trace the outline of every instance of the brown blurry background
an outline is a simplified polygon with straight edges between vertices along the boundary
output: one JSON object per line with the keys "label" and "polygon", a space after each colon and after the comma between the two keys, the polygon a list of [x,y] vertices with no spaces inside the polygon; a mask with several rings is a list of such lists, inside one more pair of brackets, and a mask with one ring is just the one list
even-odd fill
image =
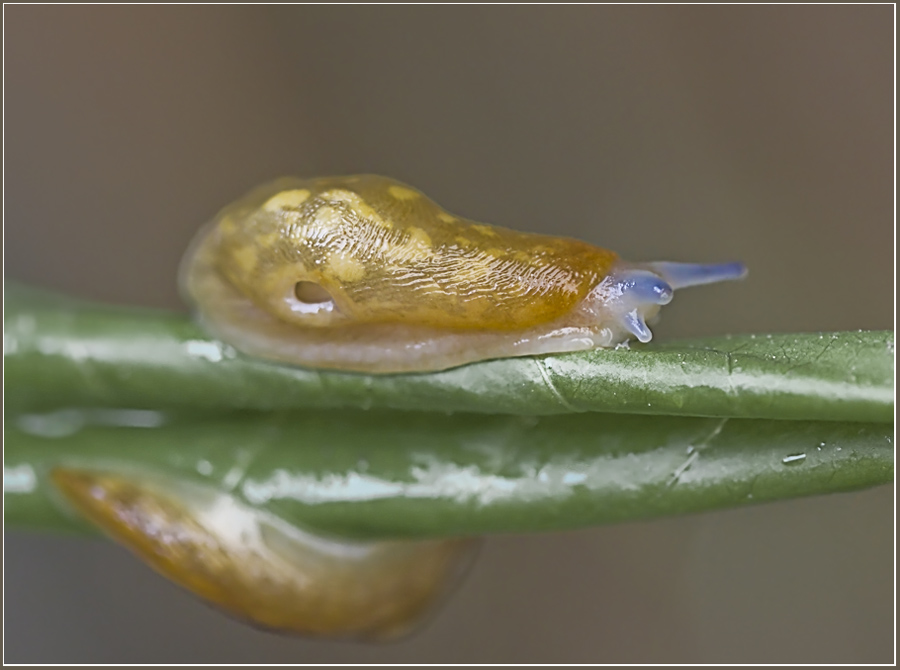
{"label": "brown blurry background", "polygon": [[[655,331],[662,338],[726,333],[888,328],[893,327],[893,10],[892,6],[661,6],[475,7],[29,6],[5,6],[6,191],[5,276],[95,299],[181,309],[174,280],[180,255],[197,226],[250,187],[276,176],[376,172],[412,183],[454,213],[510,227],[582,237],[636,260],[745,261],[751,270],[749,281],[681,292]],[[490,538],[470,578],[425,631],[409,641],[381,647],[278,637],[246,628],[202,606],[109,543],[9,533],[5,545],[5,656],[10,662],[891,662],[893,651],[893,491],[882,489],[681,518],[553,534]]]}

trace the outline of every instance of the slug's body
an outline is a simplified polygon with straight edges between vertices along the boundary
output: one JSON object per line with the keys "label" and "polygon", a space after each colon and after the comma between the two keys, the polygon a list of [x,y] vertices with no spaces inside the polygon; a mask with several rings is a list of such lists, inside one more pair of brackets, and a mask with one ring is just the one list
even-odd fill
{"label": "slug's body", "polygon": [[577,240],[524,233],[480,224],[448,214],[423,194],[394,180],[372,175],[305,180],[283,179],[255,191],[223,211],[194,241],[182,267],[182,285],[204,322],[218,336],[248,354],[306,366],[370,372],[430,371],[443,369],[483,359],[577,350],[616,345],[633,337],[647,342],[652,336],[646,325],[679,287],[741,277],[745,271],[740,263],[708,266],[670,263],[627,264],[608,251]]}

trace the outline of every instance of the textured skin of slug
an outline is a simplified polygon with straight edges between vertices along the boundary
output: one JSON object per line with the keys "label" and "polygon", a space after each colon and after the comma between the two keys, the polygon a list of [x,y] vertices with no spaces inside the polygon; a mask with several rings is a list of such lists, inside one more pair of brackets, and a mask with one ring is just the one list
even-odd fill
{"label": "textured skin of slug", "polygon": [[433,328],[517,330],[550,321],[571,310],[610,269],[617,255],[577,240],[525,233],[480,224],[448,214],[419,191],[378,175],[307,180],[283,180],[269,188],[260,189],[225,212],[210,235],[209,243],[218,271],[258,304],[272,304],[276,310],[284,311],[273,299],[302,280],[317,283],[333,297],[340,317],[308,320],[309,325],[323,327],[344,319],[359,323],[412,323]]}

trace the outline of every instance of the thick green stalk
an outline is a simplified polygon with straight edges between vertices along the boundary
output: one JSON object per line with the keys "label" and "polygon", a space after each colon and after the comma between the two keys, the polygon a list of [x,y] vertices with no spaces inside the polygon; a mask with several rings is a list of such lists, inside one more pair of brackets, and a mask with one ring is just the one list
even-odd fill
{"label": "thick green stalk", "polygon": [[588,353],[492,361],[432,374],[376,376],[306,370],[255,361],[204,335],[185,316],[91,305],[19,287],[7,292],[5,343],[5,499],[7,524],[33,528],[84,529],[61,504],[47,476],[54,467],[65,466],[203,481],[289,521],[325,532],[370,537],[413,537],[549,530],[704,510],[873,486],[893,480],[893,332],[738,337]]}
{"label": "thick green stalk", "polygon": [[893,477],[892,424],[879,424],[674,417],[646,417],[597,413],[547,417],[461,414],[445,415],[391,411],[321,410],[180,418],[154,412],[127,410],[72,411],[19,417],[6,431],[6,522],[48,528],[71,526],[46,478],[52,468],[60,465],[129,471],[206,482],[304,527],[353,536],[408,537],[554,530],[757,503],[785,498],[848,490],[890,482]]}
{"label": "thick green stalk", "polygon": [[91,305],[16,287],[6,292],[5,367],[8,409],[37,411],[66,406],[123,407],[190,410],[233,409],[276,410],[300,407],[346,407],[546,415],[593,411],[646,414],[804,420],[893,422],[893,335],[892,331],[731,337],[570,354],[495,360],[430,374],[368,375],[308,370],[256,361],[205,335],[187,317],[166,313]]}

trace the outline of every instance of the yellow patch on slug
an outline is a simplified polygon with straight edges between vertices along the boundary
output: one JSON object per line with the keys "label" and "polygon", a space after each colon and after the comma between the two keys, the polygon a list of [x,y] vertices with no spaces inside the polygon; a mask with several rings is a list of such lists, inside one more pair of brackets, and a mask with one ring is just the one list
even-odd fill
{"label": "yellow patch on slug", "polygon": [[408,230],[409,236],[408,243],[421,247],[428,248],[430,249],[432,245],[432,239],[423,229],[414,227]]}
{"label": "yellow patch on slug", "polygon": [[314,217],[315,224],[323,229],[329,229],[338,227],[342,223],[343,219],[340,211],[333,207],[325,205],[317,210]]}
{"label": "yellow patch on slug", "polygon": [[400,186],[393,185],[388,188],[389,195],[399,200],[412,200],[420,197],[420,194],[410,189]]}
{"label": "yellow patch on slug", "polygon": [[360,196],[352,191],[344,189],[330,189],[319,194],[319,197],[324,200],[334,203],[347,203],[354,204],[360,202],[361,200]]}
{"label": "yellow patch on slug", "polygon": [[236,248],[232,253],[232,258],[240,267],[243,272],[250,273],[255,269],[259,258],[258,254],[253,248],[244,246]]}
{"label": "yellow patch on slug", "polygon": [[457,217],[450,214],[442,211],[437,214],[438,219],[445,223],[453,223],[457,221]]}
{"label": "yellow patch on slug", "polygon": [[478,285],[490,280],[489,278],[496,275],[497,263],[496,259],[482,254],[472,258],[467,258],[466,263],[460,267],[456,277],[461,284]]}
{"label": "yellow patch on slug", "polygon": [[218,224],[219,230],[224,234],[229,235],[234,233],[239,229],[236,223],[231,217],[227,216],[222,218]]}
{"label": "yellow patch on slug", "polygon": [[284,238],[283,233],[279,231],[273,231],[268,233],[262,234],[257,237],[257,240],[260,246],[267,249],[275,248]]}
{"label": "yellow patch on slug", "polygon": [[362,279],[366,273],[366,268],[361,262],[350,256],[339,253],[329,255],[327,268],[340,282],[356,282]]}
{"label": "yellow patch on slug", "polygon": [[425,264],[432,262],[435,254],[431,237],[421,228],[414,227],[407,229],[405,238],[401,243],[389,248],[384,249],[385,260],[390,264],[393,271],[401,273],[407,270],[420,268]]}
{"label": "yellow patch on slug", "polygon": [[287,209],[299,208],[310,196],[310,191],[306,189],[294,189],[281,192],[270,198],[263,204],[262,209],[265,211],[275,213]]}
{"label": "yellow patch on slug", "polygon": [[477,224],[470,227],[474,230],[486,236],[495,238],[500,235],[491,227],[486,225]]}
{"label": "yellow patch on slug", "polygon": [[344,205],[361,221],[376,224],[385,228],[392,228],[391,222],[383,217],[359,195],[355,192],[343,189],[331,189],[321,193],[318,197],[332,203],[339,203]]}

